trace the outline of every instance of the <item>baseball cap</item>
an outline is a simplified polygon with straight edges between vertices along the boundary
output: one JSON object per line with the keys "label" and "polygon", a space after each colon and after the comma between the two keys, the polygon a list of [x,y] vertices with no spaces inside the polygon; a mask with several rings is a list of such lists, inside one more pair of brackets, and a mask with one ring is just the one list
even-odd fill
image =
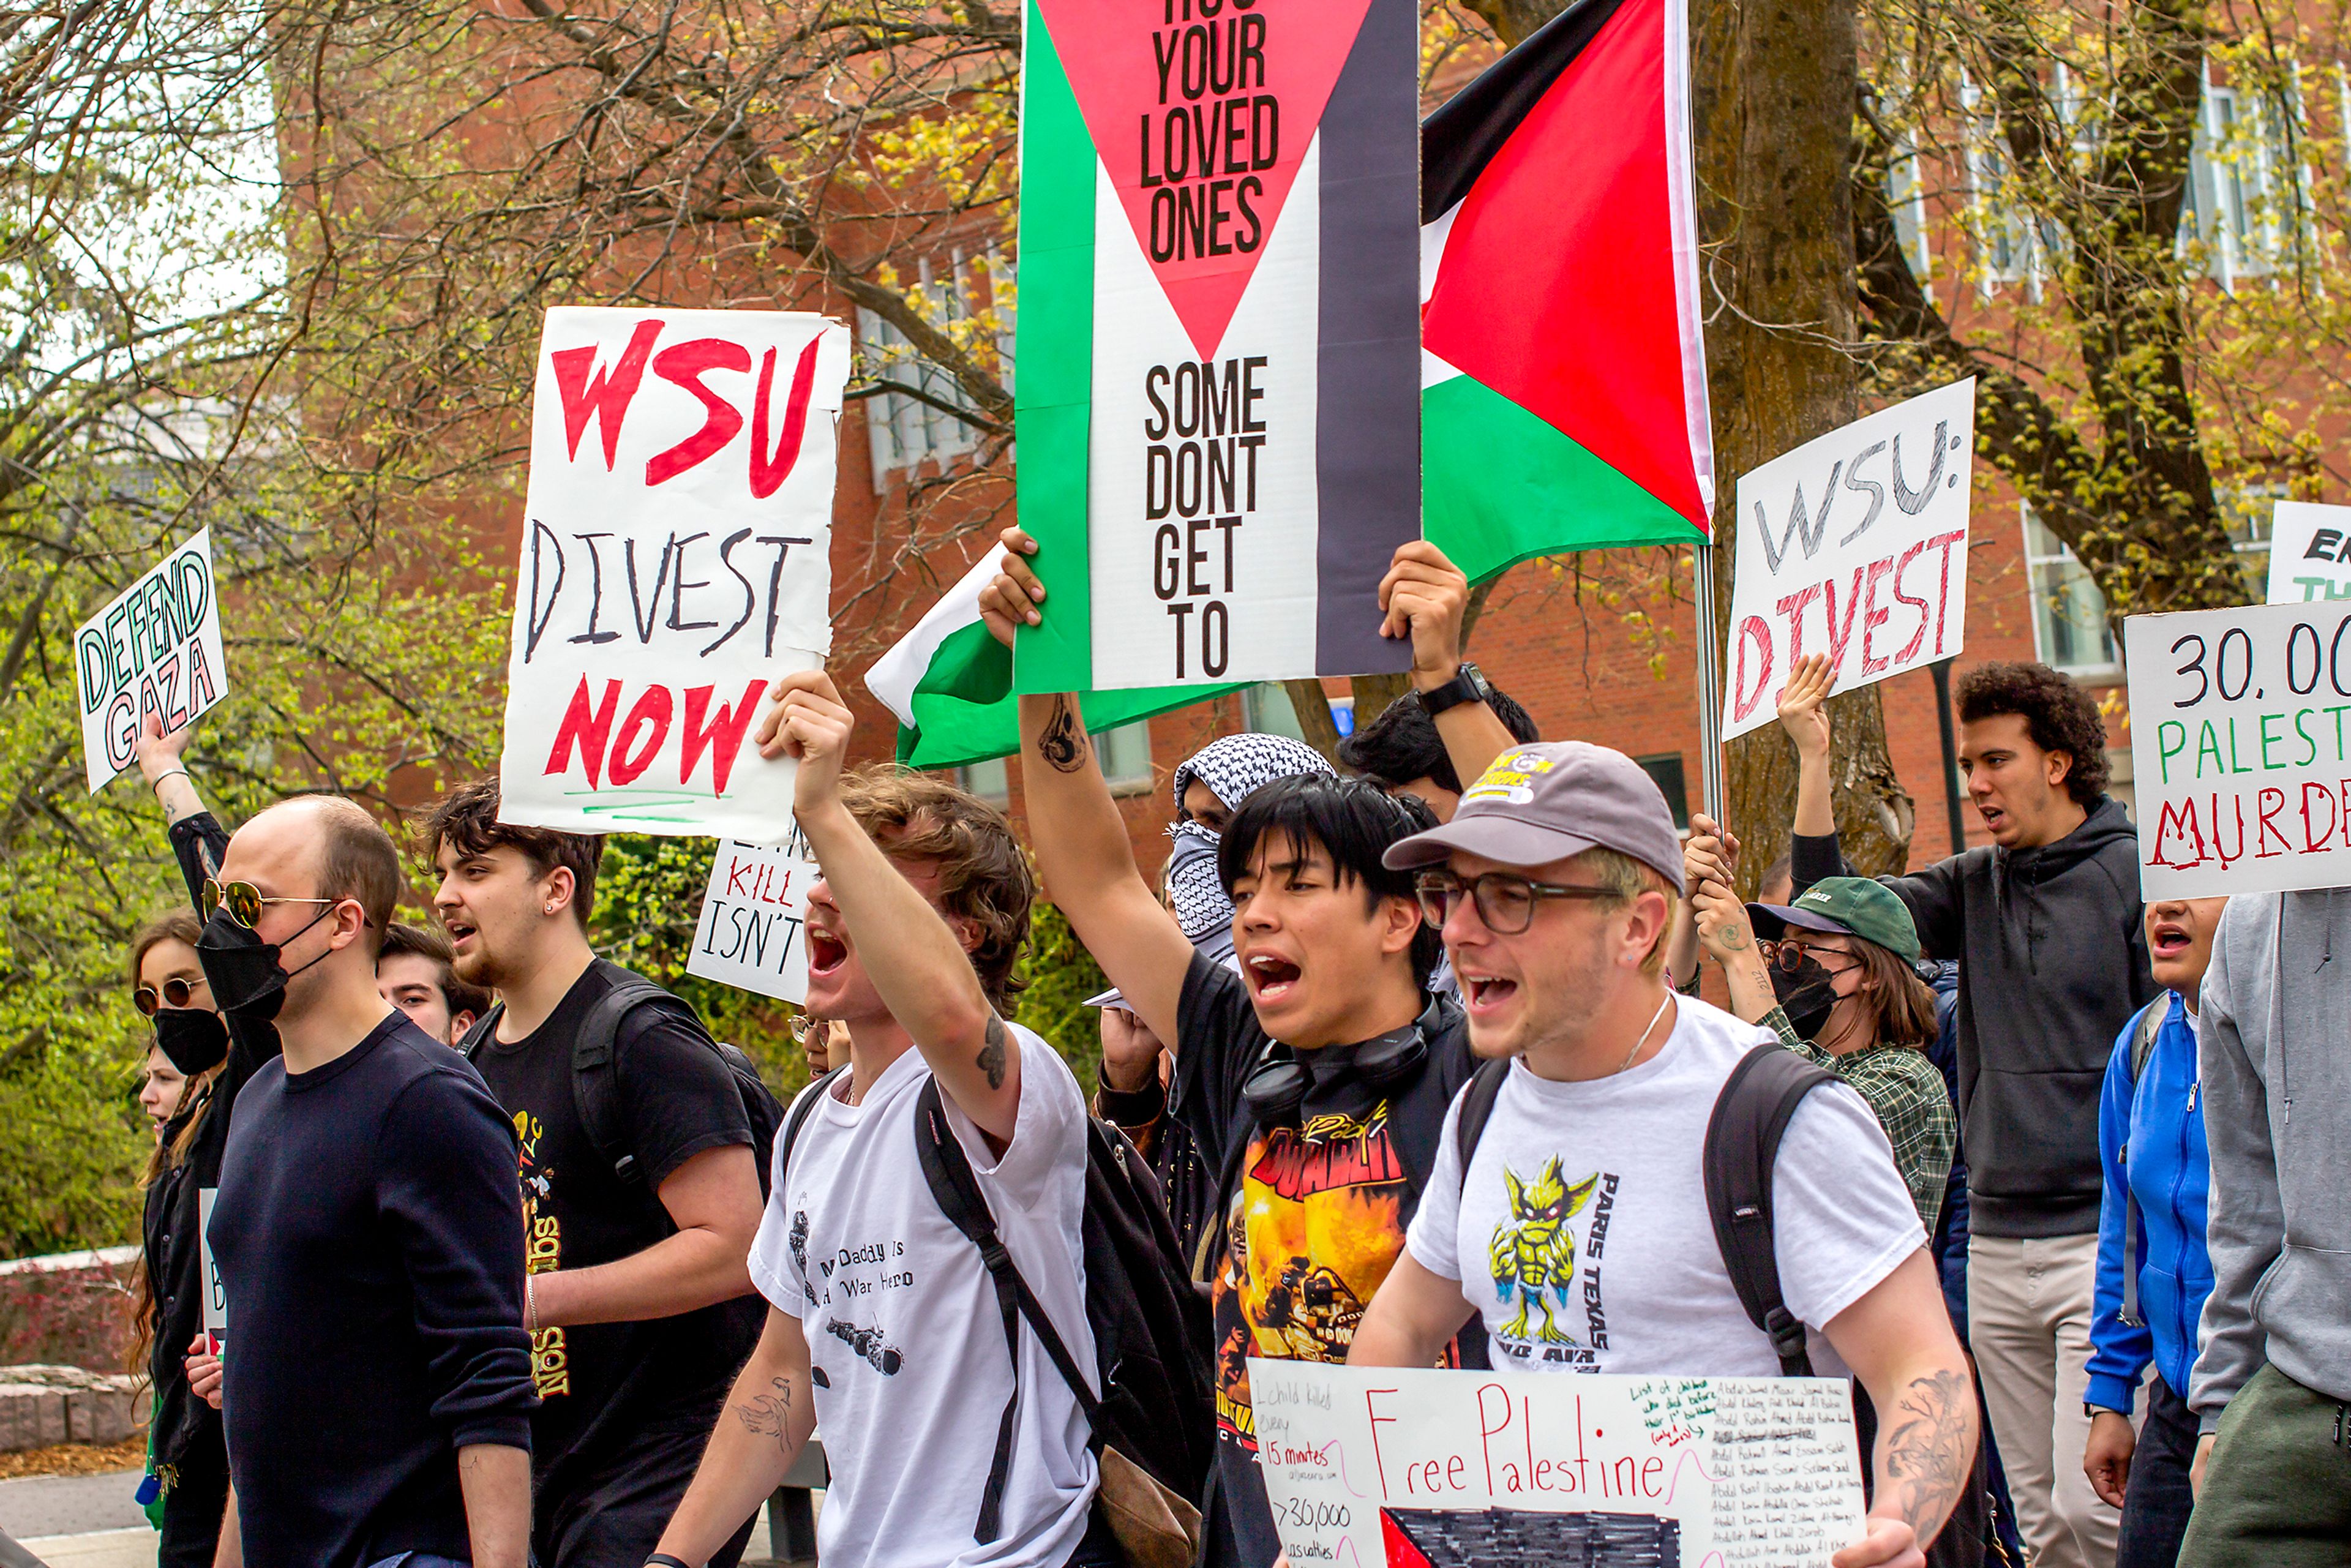
{"label": "baseball cap", "polygon": [[1786,905],[1749,904],[1748,910],[1759,938],[1775,941],[1792,925],[1801,929],[1855,936],[1886,948],[1907,961],[1917,962],[1922,952],[1911,914],[1900,897],[1881,883],[1867,878],[1838,877],[1821,880]]}
{"label": "baseball cap", "polygon": [[1441,862],[1457,850],[1516,866],[1537,866],[1600,847],[1621,853],[1654,869],[1677,889],[1683,882],[1682,846],[1669,809],[1657,785],[1639,765],[1622,752],[1580,741],[1535,743],[1503,753],[1464,793],[1450,822],[1401,840],[1387,849],[1382,862],[1390,870],[1406,870]]}

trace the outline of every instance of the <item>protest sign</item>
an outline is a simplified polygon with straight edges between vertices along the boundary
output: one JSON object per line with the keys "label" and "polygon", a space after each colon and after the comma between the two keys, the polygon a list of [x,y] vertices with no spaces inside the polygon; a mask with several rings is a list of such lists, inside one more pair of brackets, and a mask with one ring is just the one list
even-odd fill
{"label": "protest sign", "polygon": [[2131,617],[2124,622],[2142,888],[2146,899],[2335,887],[2351,883],[2351,608],[2321,601]]}
{"label": "protest sign", "polygon": [[1249,1364],[1260,1466],[1283,1545],[1291,1562],[1442,1568],[1476,1563],[1719,1565],[1826,1568],[1831,1553],[1861,1538],[1864,1514],[1851,1397],[1843,1380],[1500,1374],[1317,1364],[1251,1358]]}
{"label": "protest sign", "polygon": [[772,841],[789,831],[790,764],[759,758],[752,733],[770,679],[819,664],[830,643],[830,522],[835,478],[835,431],[851,350],[846,329],[817,314],[560,308],[547,312],[534,396],[530,475],[517,576],[501,779],[502,821],[578,832],[633,831]]}
{"label": "protest sign", "polygon": [[1744,475],[1738,483],[1738,537],[1723,725],[1725,741],[1771,723],[1791,668],[1808,653],[1825,653],[1835,665],[1838,690],[1850,690],[1959,653],[1963,641],[1974,379],[1970,378],[1876,413],[1806,444]]}
{"label": "protest sign", "polygon": [[2273,507],[2266,601],[2273,603],[2351,599],[2351,507],[2279,501]]}
{"label": "protest sign", "polygon": [[778,847],[724,841],[718,844],[687,967],[689,974],[792,1003],[805,999],[807,966],[803,932],[809,889],[820,874],[795,823],[789,841]]}
{"label": "protest sign", "polygon": [[1405,669],[1409,646],[1380,636],[1376,588],[1397,545],[1419,536],[1417,17],[1412,0],[1260,0],[1215,15],[1186,5],[1104,5],[1097,0],[1029,0],[1024,27],[1016,415],[1019,518],[1043,547],[1034,565],[1052,592],[1043,626],[1019,629],[1014,678],[1019,691],[1097,691]]}
{"label": "protest sign", "polygon": [[149,715],[158,716],[166,733],[178,729],[217,704],[228,688],[221,643],[217,587],[206,530],[198,531],[82,624],[76,636],[76,664],[88,788],[94,793],[135,760],[135,746]]}
{"label": "protest sign", "polygon": [[209,1242],[209,1230],[217,1188],[210,1186],[199,1188],[199,1238],[202,1282],[201,1324],[205,1335],[208,1353],[215,1356],[222,1354],[227,1337],[226,1301],[225,1285]]}

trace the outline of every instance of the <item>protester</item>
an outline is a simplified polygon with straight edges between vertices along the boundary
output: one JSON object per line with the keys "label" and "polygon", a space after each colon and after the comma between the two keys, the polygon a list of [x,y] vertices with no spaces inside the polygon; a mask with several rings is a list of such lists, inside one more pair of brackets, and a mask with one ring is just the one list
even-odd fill
{"label": "protester", "polygon": [[[1666,974],[1669,984],[1687,995],[1698,995],[1700,941],[1694,913],[1698,884],[1694,881],[1684,888],[1684,897],[1677,902],[1667,945]],[[1740,854],[1740,840],[1702,812],[1691,816],[1690,841],[1715,840],[1721,865],[1728,872],[1735,872]],[[1767,867],[1758,884],[1758,901],[1765,904],[1786,905],[1794,897],[1790,858],[1784,853]]]}
{"label": "protester", "polygon": [[412,1568],[467,1562],[475,1568],[523,1568],[528,1551],[530,1363],[523,1323],[522,1220],[513,1182],[514,1133],[472,1067],[385,1004],[374,987],[375,952],[401,887],[398,851],[372,818],[349,800],[306,796],[271,807],[239,829],[204,899],[209,910],[200,947],[214,997],[228,1014],[274,1021],[284,1053],[256,1071],[236,1105],[208,1234],[233,1327],[223,1386],[234,1502],[218,1558],[224,1568],[357,1568],[401,1558]]}
{"label": "protester", "polygon": [[2337,936],[2351,952],[2351,907],[2331,890],[2233,895],[2219,922],[2196,1020],[2201,1111],[2210,1164],[2207,1244],[2213,1281],[2198,1326],[2201,1343],[2190,1375],[2188,1403],[2199,1420],[2195,1502],[2179,1558],[2182,1568],[2261,1563],[2266,1568],[2351,1563],[2351,1058],[2343,1046],[2351,1024],[2351,991],[2331,966]]}
{"label": "protester", "polygon": [[1169,1113],[1169,1088],[1174,1073],[1174,1059],[1162,1041],[1113,991],[1087,1000],[1098,1008],[1102,1057],[1093,1112],[1126,1135],[1157,1176],[1178,1246],[1193,1279],[1204,1282],[1212,1278],[1214,1245],[1221,1228],[1216,1207],[1217,1173],[1207,1167],[1188,1128]]}
{"label": "protester", "polygon": [[789,1030],[801,1050],[810,1082],[848,1060],[845,1030],[836,1022],[804,1010],[792,1017]]}
{"label": "protester", "polygon": [[1178,765],[1170,780],[1176,817],[1169,836],[1181,838],[1186,824],[1195,824],[1211,837],[1220,833],[1250,792],[1276,779],[1304,774],[1333,776],[1335,771],[1320,752],[1301,742],[1276,734],[1247,731],[1215,739]]}
{"label": "protester", "polygon": [[[1392,793],[1412,793],[1429,805],[1440,822],[1449,821],[1464,787],[1463,777],[1421,694],[1416,691],[1398,696],[1369,722],[1339,741],[1338,755],[1341,765]],[[1538,728],[1521,706],[1491,685],[1474,665],[1463,665],[1463,674],[1483,686],[1483,701],[1516,744],[1538,739]],[[1490,754],[1466,775],[1474,779]]]}
{"label": "protester", "polygon": [[[427,843],[442,879],[434,905],[452,941],[455,973],[471,985],[496,988],[504,1000],[469,1040],[475,1063],[518,1134],[523,1210],[531,1238],[526,1301],[539,1406],[532,1418],[536,1560],[546,1568],[639,1568],[684,1492],[730,1384],[758,1333],[750,1291],[746,1261],[763,1201],[751,1115],[735,1075],[687,1005],[663,994],[614,1018],[605,999],[636,977],[596,956],[586,938],[603,840],[501,823],[495,780],[454,789],[428,818]],[[574,1048],[601,1028],[621,1148],[605,1149],[583,1118]],[[741,1553],[740,1537],[710,1555],[723,1568]]]}
{"label": "protester", "polygon": [[395,922],[387,928],[377,971],[378,988],[384,999],[406,1013],[426,1034],[454,1046],[493,1003],[488,990],[456,978],[453,969],[453,950],[446,936],[422,926]]}
{"label": "protester", "polygon": [[[2064,675],[2040,664],[1987,663],[1959,680],[1959,758],[1970,797],[1994,841],[1917,873],[1882,879],[1908,905],[1926,955],[1960,962],[1957,1014],[1961,1120],[1970,1171],[1969,1337],[2023,1538],[2038,1568],[2108,1568],[2120,1518],[2072,1460],[2089,1437],[2085,1396],[2103,1178],[2096,1137],[2098,1103],[2112,1043],[2124,1022],[2156,995],[2143,930],[2136,831],[2120,802],[2108,796],[2105,727],[2095,699]],[[1811,655],[1792,668],[1780,708],[1800,759],[1792,856],[1798,894],[1824,876],[1846,874],[1831,810],[1825,702],[1834,677],[1824,657]]]}
{"label": "protester", "polygon": [[1917,936],[1907,908],[1886,888],[1863,878],[1824,878],[1787,905],[1741,904],[1729,887],[1691,864],[1689,873],[1698,883],[1696,921],[1708,951],[1724,969],[1735,1017],[1771,1029],[1785,1045],[1851,1084],[1869,1105],[1888,1142],[1925,1231],[1934,1232],[1956,1141],[1956,1115],[1940,1075],[1923,1052],[1938,1030],[1933,994],[1910,967],[1919,956]]}
{"label": "protester", "polygon": [[[1774,1036],[1665,986],[1663,945],[1684,871],[1681,846],[1661,792],[1634,761],[1614,751],[1569,741],[1520,747],[1468,790],[1452,821],[1389,847],[1385,864],[1419,871],[1416,886],[1461,977],[1471,1040],[1479,1057],[1510,1060],[1465,1171],[1456,1139],[1464,1096],[1447,1114],[1435,1169],[1400,1259],[1372,1303],[1349,1359],[1372,1365],[1426,1366],[1463,1323],[1480,1316],[1504,1364],[1525,1370],[1732,1376],[1778,1374],[1782,1354],[1743,1308],[1709,1221],[1701,1158],[1719,1093],[1745,1056]],[[1915,1548],[1935,1538],[1970,1472],[1976,1422],[1965,1361],[1947,1322],[1917,1212],[1861,1097],[1831,1082],[1797,1103],[1771,1171],[1774,1251],[1786,1308],[1811,1331],[1813,1365],[1857,1374],[1882,1419],[1873,1456],[1877,1484],[1863,1539],[1835,1554],[1837,1568],[1918,1561]],[[1605,1226],[1606,1274],[1595,1260]]]}
{"label": "protester", "polygon": [[[1219,1456],[1205,1521],[1205,1561],[1266,1568],[1282,1551],[1259,1472],[1246,1360],[1250,1355],[1334,1363],[1344,1360],[1362,1311],[1394,1263],[1434,1161],[1443,1108],[1471,1067],[1459,1009],[1426,990],[1438,954],[1405,877],[1380,863],[1386,846],[1436,821],[1416,795],[1390,796],[1365,781],[1291,776],[1256,789],[1232,815],[1217,845],[1220,890],[1232,901],[1238,974],[1193,945],[1137,873],[1121,818],[1069,696],[1022,698],[1022,772],[1030,821],[1052,825],[1034,844],[1038,867],[1061,908],[1141,1022],[1174,1051],[1174,1111],[1218,1178],[1215,1212],[1224,1216],[1213,1266]],[[1401,548],[1381,589],[1388,634],[1411,638],[1415,688],[1447,694],[1437,729],[1490,755],[1509,745],[1509,733],[1479,697],[1459,701],[1458,637],[1468,583],[1431,546]],[[1014,528],[1000,573],[981,595],[991,630],[1008,643],[1014,623],[1040,624],[1042,593],[1025,560],[1035,543]]]}
{"label": "protester", "polygon": [[[2212,1281],[2206,1248],[2208,1164],[2202,1118],[2197,1108],[2198,1051],[2193,1022],[2225,897],[2157,902],[2147,907],[2146,928],[2154,977],[2168,989],[2126,1025],[2108,1064],[2099,1121],[2104,1177],[2096,1298],[2086,1400],[2093,1413],[2083,1468],[2100,1496],[2121,1509],[2116,1568],[2169,1568],[2177,1560],[2193,1500],[2189,1479],[2199,1426],[2185,1398],[2198,1347],[2197,1324]],[[2134,1430],[2135,1392],[2144,1380],[2149,1397],[2144,1423]]]}
{"label": "protester", "polygon": [[825,874],[810,891],[808,1008],[848,1026],[849,1070],[806,1090],[789,1120],[750,1268],[769,1306],[765,1328],[653,1563],[699,1566],[768,1500],[820,1421],[832,1479],[819,1521],[820,1560],[873,1568],[985,1563],[1003,1568],[1097,1568],[1121,1561],[1105,1526],[1092,1523],[1097,1469],[1084,1414],[1032,1331],[1019,1333],[1017,1363],[1006,1347],[1008,1317],[979,1250],[946,1219],[918,1162],[918,1107],[928,1094],[967,1158],[1004,1246],[1091,1385],[1100,1385],[1086,1315],[1081,1227],[1087,1170],[1085,1107],[1074,1077],[1042,1039],[1006,1019],[1034,890],[1026,861],[1001,816],[977,799],[931,776],[888,769],[843,777],[852,717],[826,675],[787,675],[759,732],[764,753],[796,757],[795,816]]}

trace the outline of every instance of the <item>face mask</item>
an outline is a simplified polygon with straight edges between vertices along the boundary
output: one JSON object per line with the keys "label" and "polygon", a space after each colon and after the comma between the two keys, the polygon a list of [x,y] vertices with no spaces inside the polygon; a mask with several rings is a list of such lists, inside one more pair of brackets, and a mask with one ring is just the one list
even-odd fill
{"label": "face mask", "polygon": [[[214,996],[225,1012],[256,1021],[274,1020],[282,1005],[286,985],[291,976],[279,967],[280,946],[264,941],[256,932],[236,921],[225,907],[214,910],[195,945]],[[297,937],[335,912],[336,905],[329,905],[296,934]],[[292,973],[298,974],[326,956],[324,952]]]}
{"label": "face mask", "polygon": [[1771,967],[1771,975],[1774,996],[1799,1036],[1807,1040],[1817,1040],[1838,999],[1834,988],[1834,977],[1818,960],[1807,955],[1792,973],[1776,964]]}
{"label": "face mask", "polygon": [[218,1014],[204,1009],[161,1009],[154,1014],[153,1020],[157,1046],[183,1076],[193,1077],[211,1070],[225,1060],[229,1044],[225,1024]]}

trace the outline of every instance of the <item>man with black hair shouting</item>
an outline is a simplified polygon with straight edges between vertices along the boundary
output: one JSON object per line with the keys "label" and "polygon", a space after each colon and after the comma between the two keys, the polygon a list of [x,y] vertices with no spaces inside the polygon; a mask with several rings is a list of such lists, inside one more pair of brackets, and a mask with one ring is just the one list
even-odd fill
{"label": "man with black hair shouting", "polygon": [[[1031,821],[1053,824],[1034,844],[1038,866],[1057,904],[1134,1013],[1175,1052],[1175,1110],[1217,1176],[1226,1239],[1213,1261],[1219,1446],[1204,1546],[1208,1563],[1267,1568],[1281,1551],[1258,1466],[1248,1356],[1343,1362],[1364,1308],[1395,1263],[1432,1164],[1446,1104],[1471,1067],[1460,1010],[1426,989],[1438,953],[1405,875],[1382,865],[1388,846],[1437,821],[1417,797],[1391,797],[1366,781],[1294,776],[1255,789],[1222,828],[1217,870],[1234,907],[1236,973],[1196,951],[1135,867],[1123,823],[1070,695],[1022,698],[1022,771]],[[1439,730],[1491,758],[1511,737],[1462,674],[1458,643],[1468,583],[1433,548],[1416,541],[1400,549],[1381,591],[1390,634],[1412,639],[1415,687],[1430,695]],[[1000,573],[982,594],[982,608],[999,640],[1040,619],[1044,591],[1025,562],[1035,542],[1013,528]]]}

